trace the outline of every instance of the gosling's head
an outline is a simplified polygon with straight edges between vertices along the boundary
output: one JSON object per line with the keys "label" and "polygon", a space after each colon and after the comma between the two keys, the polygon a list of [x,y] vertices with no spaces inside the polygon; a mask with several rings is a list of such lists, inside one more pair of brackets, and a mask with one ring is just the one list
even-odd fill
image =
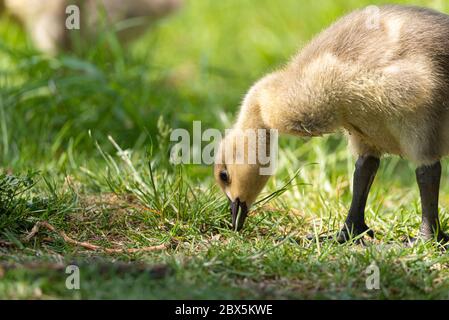
{"label": "gosling's head", "polygon": [[252,134],[245,134],[248,132],[234,129],[222,140],[216,158],[214,172],[217,183],[225,193],[231,204],[231,211],[232,225],[233,229],[237,231],[241,230],[250,208],[265,185],[269,177],[260,160],[259,155],[261,151],[261,146],[265,144],[263,152],[268,152],[269,139],[257,135],[257,130]]}

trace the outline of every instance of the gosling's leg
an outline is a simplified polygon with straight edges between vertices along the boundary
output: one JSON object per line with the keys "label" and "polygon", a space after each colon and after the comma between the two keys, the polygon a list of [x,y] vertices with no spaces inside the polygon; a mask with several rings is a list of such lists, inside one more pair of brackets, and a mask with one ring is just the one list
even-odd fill
{"label": "gosling's leg", "polygon": [[[365,232],[371,237],[375,237],[373,231],[369,229],[365,222],[365,217],[364,213],[368,194],[378,169],[380,162],[379,158],[372,156],[367,155],[359,157],[356,163],[353,181],[353,196],[350,208],[344,225],[341,231],[338,232],[336,236],[330,236],[320,237],[320,240],[326,240],[335,239],[340,243],[348,242],[350,239],[358,236]],[[315,239],[315,235],[309,235],[307,238],[311,240]]]}
{"label": "gosling's leg", "polygon": [[438,212],[438,203],[441,173],[441,164],[439,161],[431,166],[423,166],[416,169],[416,176],[420,192],[422,211],[422,221],[419,238],[426,240],[436,240],[444,243],[449,242],[449,237],[441,229]]}
{"label": "gosling's leg", "polygon": [[348,241],[352,238],[357,236],[365,232],[371,237],[375,237],[373,231],[369,229],[365,222],[365,208],[368,195],[372,184],[380,164],[379,158],[371,156],[360,156],[357,161],[355,167],[355,171],[353,181],[353,196],[349,212],[344,225],[342,229],[337,236],[337,241],[341,243]]}

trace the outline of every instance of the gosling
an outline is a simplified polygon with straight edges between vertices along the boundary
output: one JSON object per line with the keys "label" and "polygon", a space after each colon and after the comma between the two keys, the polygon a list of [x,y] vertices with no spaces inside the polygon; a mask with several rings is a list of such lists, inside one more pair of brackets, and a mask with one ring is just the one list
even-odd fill
{"label": "gosling", "polygon": [[37,48],[45,53],[54,54],[60,51],[72,48],[71,30],[66,28],[66,20],[71,12],[66,10],[69,5],[77,5],[80,10],[80,24],[81,39],[90,43],[98,36],[99,24],[103,21],[100,12],[104,11],[109,24],[118,30],[118,39],[125,43],[139,36],[155,21],[178,9],[182,5],[182,0],[135,0],[129,1],[113,0],[15,0],[0,0],[0,7],[4,7],[22,22],[30,35]]}
{"label": "gosling", "polygon": [[[438,213],[438,203],[441,172],[441,158],[449,153],[449,16],[430,9],[410,6],[389,5],[376,8],[371,7],[355,11],[337,21],[313,40],[283,68],[264,77],[251,88],[243,100],[238,118],[230,133],[221,141],[214,169],[215,179],[230,201],[233,228],[240,230],[251,206],[268,180],[268,176],[260,174],[261,163],[237,163],[234,156],[227,155],[225,150],[235,150],[237,133],[248,129],[277,129],[279,133],[305,137],[316,137],[342,130],[347,137],[354,153],[358,158],[355,167],[352,202],[344,225],[334,238],[341,243],[367,235],[373,237],[374,233],[365,222],[364,212],[369,191],[378,169],[381,157],[386,154],[398,155],[410,160],[417,166],[416,177],[420,192],[422,207],[422,222],[418,238],[447,243],[449,238],[441,229]],[[265,145],[264,150],[270,149]]]}

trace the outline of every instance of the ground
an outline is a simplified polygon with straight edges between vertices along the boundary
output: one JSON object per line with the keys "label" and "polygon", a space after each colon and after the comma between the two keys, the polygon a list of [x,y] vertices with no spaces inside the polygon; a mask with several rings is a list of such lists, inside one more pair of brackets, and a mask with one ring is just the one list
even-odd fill
{"label": "ground", "polygon": [[[87,52],[67,53],[52,57],[37,53],[16,22],[3,15],[0,23],[0,298],[15,299],[93,298],[186,299],[224,298],[391,299],[449,299],[449,256],[438,247],[423,243],[408,247],[403,244],[408,235],[416,235],[420,220],[420,203],[412,164],[392,156],[383,160],[367,205],[367,223],[376,233],[376,239],[366,241],[365,246],[306,240],[307,235],[329,233],[341,227],[351,199],[351,179],[354,161],[341,134],[314,139],[282,138],[279,168],[239,234],[230,229],[230,215],[226,199],[214,183],[211,166],[201,165],[174,166],[169,162],[170,132],[177,127],[192,130],[192,120],[201,121],[202,127],[224,129],[230,126],[244,93],[260,76],[280,66],[314,35],[350,9],[383,1],[282,1],[282,5],[272,1],[191,1],[177,14],[159,23],[144,37],[128,48],[121,47],[112,33],[107,31]],[[443,227],[449,231],[449,171],[445,161],[440,208]],[[66,288],[67,265],[79,266],[80,290],[70,290]],[[365,284],[377,265],[379,269],[379,290],[369,290]],[[413,4],[425,5],[447,12],[449,7],[444,1],[414,1]],[[411,1],[387,1],[407,4]]]}

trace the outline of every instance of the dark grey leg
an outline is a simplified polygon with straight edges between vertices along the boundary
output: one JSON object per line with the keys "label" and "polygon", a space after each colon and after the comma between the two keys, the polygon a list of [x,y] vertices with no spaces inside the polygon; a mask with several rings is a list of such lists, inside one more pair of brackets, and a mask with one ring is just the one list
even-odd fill
{"label": "dark grey leg", "polygon": [[370,236],[373,237],[374,235],[373,231],[369,229],[365,222],[365,208],[369,192],[374,179],[380,164],[380,159],[372,156],[360,156],[356,163],[353,184],[353,196],[351,206],[343,228],[338,235],[337,240],[339,242],[345,242],[365,232]]}
{"label": "dark grey leg", "polygon": [[[365,232],[370,236],[374,237],[373,231],[369,229],[365,222],[365,208],[368,195],[380,163],[380,159],[372,156],[360,156],[356,162],[353,183],[353,196],[350,208],[343,228],[336,236],[336,240],[341,243],[346,242],[355,237]],[[326,236],[324,237],[320,237],[321,240],[335,239],[335,236]],[[307,238],[312,241],[316,236],[310,235]]]}
{"label": "dark grey leg", "polygon": [[449,238],[441,229],[438,212],[438,204],[441,173],[441,164],[439,161],[431,166],[423,166],[416,169],[416,176],[420,192],[422,207],[422,222],[420,230],[420,237],[426,240],[430,240],[435,239],[439,242],[448,242]]}

